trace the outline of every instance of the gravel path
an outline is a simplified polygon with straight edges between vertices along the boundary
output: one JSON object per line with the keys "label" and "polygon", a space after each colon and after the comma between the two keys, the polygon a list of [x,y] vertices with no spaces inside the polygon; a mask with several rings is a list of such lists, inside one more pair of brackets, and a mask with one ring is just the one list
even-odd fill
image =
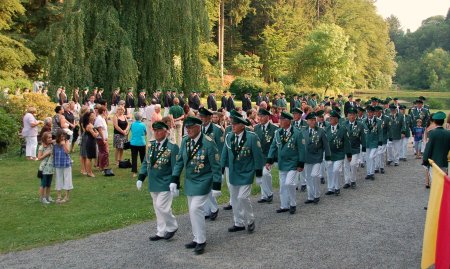
{"label": "gravel path", "polygon": [[[184,244],[191,241],[189,216],[185,215],[178,216],[179,231],[171,241],[150,242],[147,237],[155,232],[155,222],[151,221],[121,229],[90,236],[84,239],[71,241],[60,244],[25,251],[9,253],[0,256],[0,268],[183,268],[392,268],[416,268],[420,266],[423,229],[426,211],[422,208],[426,206],[428,194],[423,187],[424,170],[410,154],[408,162],[401,162],[400,167],[387,167],[385,176],[377,174],[375,182],[364,180],[365,168],[360,168],[357,190],[342,190],[339,197],[323,196],[319,205],[303,205],[307,193],[299,193],[297,211],[296,215],[276,214],[275,210],[279,205],[278,194],[272,205],[261,205],[253,202],[256,218],[256,231],[250,235],[245,232],[230,234],[226,229],[233,224],[231,211],[220,211],[219,216],[215,222],[207,221],[207,243],[206,252],[200,256],[195,256],[191,251],[184,248]],[[321,185],[324,191],[326,185]]]}

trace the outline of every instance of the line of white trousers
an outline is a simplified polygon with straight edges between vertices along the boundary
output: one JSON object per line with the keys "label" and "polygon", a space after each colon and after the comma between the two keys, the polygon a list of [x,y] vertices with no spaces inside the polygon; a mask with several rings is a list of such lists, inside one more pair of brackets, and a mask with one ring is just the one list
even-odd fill
{"label": "line of white trousers", "polygon": [[339,180],[342,170],[344,160],[338,160],[336,161],[332,161],[327,167],[327,171],[328,191],[332,191],[340,189],[340,185]]}
{"label": "line of white trousers", "polygon": [[169,190],[164,192],[150,192],[152,198],[154,211],[155,211],[157,222],[157,231],[156,235],[163,237],[166,232],[172,232],[178,230],[178,225],[175,217],[172,212],[172,207],[171,209],[173,197]]}
{"label": "line of white trousers", "polygon": [[365,163],[365,158],[366,152],[362,152],[362,145],[360,145],[360,153],[358,157],[359,159],[359,164],[361,164]]}
{"label": "line of white trousers", "polygon": [[304,186],[308,185],[307,184],[306,181],[306,177],[304,169],[302,172],[299,172],[299,181],[300,179],[299,185]]}
{"label": "line of white trousers", "polygon": [[409,138],[407,137],[401,139],[401,147],[399,155],[400,158],[404,158],[405,160],[406,156],[408,147]]}
{"label": "line of white trousers", "polygon": [[304,168],[305,172],[306,182],[307,184],[308,200],[314,200],[314,198],[320,198],[320,169],[321,163],[318,163],[314,164],[305,164]]}
{"label": "line of white trousers", "polygon": [[377,148],[367,148],[366,151],[366,161],[367,175],[374,175],[375,165],[375,160],[377,156]]}
{"label": "line of white trousers", "polygon": [[234,225],[239,227],[243,227],[252,223],[255,219],[251,202],[250,198],[251,190],[251,184],[247,185],[234,185],[230,184],[230,194],[232,202],[233,208]]}
{"label": "line of white trousers", "polygon": [[393,143],[392,141],[388,141],[386,145],[387,157],[387,161],[393,161]]}
{"label": "line of white trousers", "polygon": [[325,160],[325,153],[323,153],[323,159],[321,163],[320,164],[320,178],[324,178],[327,172],[326,173],[327,163]]}
{"label": "line of white trousers", "polygon": [[268,197],[273,195],[273,191],[272,180],[271,170],[267,170],[266,166],[265,168],[264,166],[263,169],[262,181],[260,185],[261,191],[261,199],[267,199]]}
{"label": "line of white trousers", "polygon": [[280,191],[280,198],[281,204],[280,208],[287,209],[291,206],[295,206],[297,205],[296,200],[296,188],[298,184],[298,171],[294,170],[289,170],[291,171],[279,171],[280,188],[279,193]]}
{"label": "line of white trousers", "polygon": [[31,157],[35,158],[36,156],[36,152],[38,144],[37,137],[38,136],[27,136],[26,138],[25,136],[26,144],[26,157]]}
{"label": "line of white trousers", "polygon": [[212,192],[210,192],[208,196],[208,198],[205,204],[204,211],[205,216],[209,216],[210,214],[214,212],[215,214],[219,208],[219,206],[217,200],[212,194]]}
{"label": "line of white trousers", "polygon": [[375,159],[375,163],[374,170],[376,170],[382,168],[384,169],[385,167],[385,154],[387,149],[387,145],[382,145],[377,148],[377,154]]}
{"label": "line of white trousers", "polygon": [[204,214],[204,208],[208,195],[204,195],[200,196],[187,196],[188,200],[189,214],[192,228],[192,232],[194,237],[193,241],[199,244],[206,242],[206,226]]}
{"label": "line of white trousers", "polygon": [[128,115],[132,117],[134,116],[134,114],[135,108],[126,108],[127,114]]}
{"label": "line of white trousers", "polygon": [[[225,167],[225,177],[228,190],[230,191],[231,185],[229,179],[229,167]],[[232,205],[232,200],[230,195],[229,204]]]}
{"label": "line of white trousers", "polygon": [[398,164],[399,163],[400,153],[402,145],[402,140],[400,139],[398,140],[393,140],[392,143],[392,161],[396,164]]}
{"label": "line of white trousers", "polygon": [[351,162],[350,163],[346,157],[344,160],[344,176],[345,184],[349,184],[356,181],[357,170],[360,163],[360,154],[354,154],[353,153]]}

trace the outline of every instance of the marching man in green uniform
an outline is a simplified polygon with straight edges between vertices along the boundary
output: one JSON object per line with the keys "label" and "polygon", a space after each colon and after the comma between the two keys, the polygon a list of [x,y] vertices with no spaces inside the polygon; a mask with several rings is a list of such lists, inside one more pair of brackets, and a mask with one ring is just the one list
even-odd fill
{"label": "marching man in green uniform", "polygon": [[416,105],[415,107],[411,109],[411,113],[414,126],[415,128],[417,120],[420,119],[422,120],[422,126],[427,126],[430,117],[430,113],[428,109],[424,107],[423,106],[423,100],[419,99],[415,101]]}
{"label": "marching man in green uniform", "polygon": [[[218,152],[221,153],[223,147],[224,135],[222,129],[216,125],[211,122],[211,120],[213,113],[209,110],[203,107],[200,107],[199,112],[200,118],[202,122],[202,133],[210,137],[215,143],[218,149]],[[213,221],[217,218],[218,214],[219,208],[216,198],[212,196],[212,193],[209,193],[209,198],[205,205],[205,213],[206,217]]]}
{"label": "marching man in green uniform", "polygon": [[305,151],[303,143],[302,145],[303,138],[301,132],[298,128],[293,127],[291,123],[293,116],[286,112],[282,112],[280,118],[280,128],[275,133],[275,137],[271,145],[266,165],[266,169],[270,170],[276,156],[278,160],[280,187],[280,193],[281,207],[275,212],[280,213],[289,211],[291,215],[294,214],[296,210],[296,189],[298,182],[299,172],[303,171],[305,159]]}
{"label": "marching man in green uniform", "polygon": [[367,176],[364,178],[373,180],[375,179],[374,175],[375,171],[375,160],[377,156],[377,151],[382,151],[381,146],[382,148],[383,142],[383,132],[381,120],[378,119],[374,116],[375,108],[371,106],[366,107],[367,113],[367,117],[364,122],[365,126],[366,148],[366,160]]}
{"label": "marching man in green uniform", "polygon": [[[270,117],[271,113],[264,109],[260,108],[258,111],[259,120],[259,124],[255,126],[254,131],[258,137],[261,144],[262,151],[263,155],[263,164],[265,164],[268,156],[270,147],[274,138],[275,131],[279,128],[270,122]],[[260,182],[255,183],[260,184],[261,190],[261,198],[257,203],[271,203],[273,199],[272,177],[271,170],[266,167],[262,167],[263,175]]]}
{"label": "marching man in green uniform", "polygon": [[388,127],[389,131],[389,140],[392,144],[392,155],[391,157],[394,162],[394,165],[397,166],[399,165],[399,160],[402,143],[402,139],[405,138],[406,133],[406,129],[405,122],[403,115],[399,115],[397,108],[393,103],[389,107],[391,113]]}
{"label": "marching man in green uniform", "polygon": [[404,117],[405,127],[405,136],[402,140],[400,154],[399,159],[403,161],[407,161],[406,155],[408,146],[408,142],[411,136],[412,122],[411,115],[407,115],[405,114],[406,106],[402,105],[399,106],[400,116]]}
{"label": "marching man in green uniform", "polygon": [[173,181],[176,185],[170,189],[175,191],[179,184],[179,180],[183,167],[185,171],[185,181],[184,191],[187,197],[190,218],[194,237],[193,241],[185,245],[186,248],[193,249],[196,254],[203,254],[206,244],[206,229],[204,213],[204,207],[210,191],[214,197],[221,196],[221,170],[219,162],[220,158],[217,147],[214,142],[209,136],[202,134],[201,129],[202,121],[194,117],[187,117],[185,123],[187,134],[182,141],[177,161],[172,173]]}
{"label": "marching man in green uniform", "polygon": [[314,110],[318,104],[317,103],[317,95],[318,94],[314,93],[310,96],[312,97],[308,100],[308,105],[312,107]]}
{"label": "marching man in green uniform", "polygon": [[229,232],[235,232],[245,230],[245,225],[249,233],[253,232],[255,228],[255,219],[250,199],[252,183],[256,174],[257,181],[261,182],[263,162],[263,155],[260,142],[256,134],[244,128],[250,123],[238,116],[231,116],[232,124],[232,132],[228,134],[225,139],[225,145],[222,152],[221,161],[221,165],[224,169],[227,165],[229,169],[230,193],[233,207],[233,212],[234,222],[233,226],[228,229]]}
{"label": "marching man in green uniform", "polygon": [[344,160],[344,175],[345,183],[343,187],[345,189],[350,187],[355,188],[356,186],[356,175],[360,160],[360,154],[366,152],[365,130],[363,122],[356,120],[356,110],[354,107],[350,107],[347,112],[348,120],[344,123],[346,128],[349,139],[350,146],[352,157],[350,162],[348,158]]}
{"label": "marching man in green uniform", "polygon": [[448,167],[448,156],[450,149],[450,131],[443,128],[444,121],[446,116],[444,112],[440,111],[435,113],[434,112],[432,119],[437,126],[436,128],[429,132],[428,142],[427,142],[423,156],[423,165],[430,166],[429,159],[433,160],[443,171],[447,171]]}
{"label": "marching man in green uniform", "polygon": [[325,152],[325,160],[330,162],[331,153],[327,137],[323,129],[317,127],[316,122],[316,116],[314,112],[310,112],[306,118],[309,127],[302,131],[302,143],[305,148],[305,173],[307,184],[308,198],[305,204],[313,203],[317,204],[320,200],[319,178],[320,174],[320,165],[323,160]]}
{"label": "marching man in green uniform", "polygon": [[[293,111],[293,118],[292,125],[300,130],[300,131],[308,127],[308,125],[306,121],[302,119],[301,118],[301,117],[303,113],[301,109],[297,108],[296,107]],[[300,189],[302,192],[306,191],[307,187],[305,173],[304,171],[303,171],[299,173],[300,175]]]}
{"label": "marching man in green uniform", "polygon": [[343,164],[346,156],[348,162],[350,163],[352,159],[352,154],[349,139],[345,125],[338,124],[340,116],[335,110],[331,110],[329,119],[330,125],[326,129],[327,138],[329,142],[331,154],[331,162],[328,162],[327,170],[328,174],[328,190],[324,195],[330,195],[335,194],[336,196],[340,194],[340,188],[339,177],[342,170]]}
{"label": "marching man in green uniform", "polygon": [[176,162],[176,157],[179,151],[178,146],[168,141],[167,137],[169,127],[164,123],[159,121],[152,124],[156,140],[151,142],[146,156],[143,162],[136,185],[139,191],[142,187],[142,183],[148,175],[149,180],[148,189],[151,195],[153,201],[153,205],[157,220],[157,231],[156,235],[148,237],[151,241],[155,241],[163,239],[167,240],[173,237],[179,227],[174,215],[172,213],[172,198],[179,195],[172,177],[172,171]]}
{"label": "marching man in green uniform", "polygon": [[[390,117],[384,114],[383,113],[383,107],[379,106],[375,106],[375,115],[381,122],[382,131],[383,137],[382,144],[377,150],[377,156],[375,162],[375,173],[381,172],[380,173],[384,174],[385,161],[385,157],[387,150],[392,150],[392,144],[391,142],[388,146],[389,134]],[[388,158],[388,165],[389,163],[389,156]]]}

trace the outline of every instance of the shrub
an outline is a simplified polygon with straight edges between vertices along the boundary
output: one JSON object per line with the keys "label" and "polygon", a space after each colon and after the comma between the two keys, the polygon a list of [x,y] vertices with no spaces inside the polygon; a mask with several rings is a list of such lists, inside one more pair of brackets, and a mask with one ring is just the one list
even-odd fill
{"label": "shrub", "polygon": [[49,97],[38,93],[29,93],[18,96],[14,95],[9,95],[4,101],[3,99],[1,105],[5,110],[9,114],[17,120],[21,120],[26,111],[28,107],[33,106],[37,109],[36,119],[43,119],[46,117],[52,116],[54,113],[54,109],[57,104],[50,101]]}
{"label": "shrub", "polygon": [[9,94],[10,93],[14,93],[16,87],[20,87],[21,89],[25,88],[29,88],[32,89],[32,82],[27,79],[23,78],[19,78],[17,79],[0,79],[0,89],[9,88],[10,90]]}
{"label": "shrub", "polygon": [[444,102],[438,99],[429,99],[427,102],[428,105],[430,109],[444,109]]}
{"label": "shrub", "polygon": [[230,86],[229,91],[236,94],[236,98],[239,100],[242,98],[245,93],[250,93],[253,95],[251,96],[256,96],[260,90],[263,91],[265,90],[267,86],[263,81],[254,79],[244,78],[240,77],[238,78],[237,78],[232,82]]}
{"label": "shrub", "polygon": [[0,123],[1,121],[0,128],[0,153],[4,153],[6,152],[8,147],[13,145],[17,145],[19,140],[19,138],[18,133],[20,129],[20,124],[4,110],[0,108]]}
{"label": "shrub", "polygon": [[243,55],[239,53],[233,60],[233,67],[238,74],[243,76],[254,77],[259,77],[261,72],[262,64],[260,64],[260,57],[254,54],[250,56],[248,55]]}

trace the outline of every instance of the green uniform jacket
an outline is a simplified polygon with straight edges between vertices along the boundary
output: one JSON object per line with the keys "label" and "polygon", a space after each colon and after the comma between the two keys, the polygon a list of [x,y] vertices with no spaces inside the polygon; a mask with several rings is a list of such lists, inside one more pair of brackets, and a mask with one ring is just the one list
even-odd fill
{"label": "green uniform jacket", "polygon": [[426,146],[423,156],[423,163],[429,166],[428,159],[432,159],[439,167],[444,168],[448,166],[448,156],[450,149],[450,131],[446,130],[442,127],[438,127],[430,131],[428,137],[429,139]]}
{"label": "green uniform jacket", "polygon": [[366,144],[366,148],[373,149],[371,148],[376,148],[383,145],[383,136],[382,121],[375,117],[373,117],[373,119],[372,124],[369,124],[369,118],[368,118],[364,121],[365,129]]}
{"label": "green uniform jacket", "polygon": [[218,148],[219,153],[221,153],[223,147],[224,141],[224,133],[220,127],[213,123],[210,123],[209,127],[208,128],[205,133],[207,135],[216,143],[216,145]]}
{"label": "green uniform jacket", "polygon": [[316,124],[316,126],[324,130],[326,130],[326,128],[331,124],[327,121],[321,122],[317,121]]}
{"label": "green uniform jacket", "polygon": [[332,134],[332,126],[330,125],[326,128],[326,132],[327,138],[329,142],[331,154],[331,161],[343,160],[346,155],[349,159],[352,155],[351,148],[348,135],[347,130],[344,125],[336,124],[336,131]]}
{"label": "green uniform jacket", "polygon": [[415,108],[412,108],[409,114],[410,114],[412,118],[413,126],[414,128],[417,124],[417,120],[420,119],[422,120],[422,126],[427,126],[430,116],[430,113],[428,109],[427,109],[423,107],[420,111],[417,107],[413,107]]}
{"label": "green uniform jacket", "polygon": [[286,108],[287,106],[287,101],[284,99],[281,98],[277,100],[277,107],[282,107]]}
{"label": "green uniform jacket", "polygon": [[410,136],[411,138],[412,128],[412,119],[410,115],[403,115],[404,117],[405,126],[406,130],[405,137],[409,138]]}
{"label": "green uniform jacket", "polygon": [[221,162],[221,167],[229,167],[229,178],[230,184],[237,186],[252,184],[255,176],[260,177],[262,176],[263,160],[263,156],[260,142],[256,134],[250,131],[244,130],[240,143],[235,145],[235,139],[236,135],[234,133],[230,133],[226,136],[224,147],[222,151]]}
{"label": "green uniform jacket", "polygon": [[366,150],[366,140],[365,135],[366,137],[364,123],[361,121],[355,120],[351,129],[350,124],[351,126],[350,121],[346,120],[344,124],[346,128],[348,137],[349,137],[349,142],[351,149],[351,153],[354,154],[359,154],[361,150],[360,146],[362,145],[362,151],[365,152]]}
{"label": "green uniform jacket", "polygon": [[303,168],[305,161],[305,148],[303,143],[302,145],[303,138],[301,130],[297,128],[291,126],[288,130],[289,130],[289,136],[283,135],[284,129],[279,129],[275,132],[275,136],[270,147],[267,163],[273,164],[276,158],[278,159],[278,167],[280,171],[288,171],[297,170],[297,168]]}
{"label": "green uniform jacket", "polygon": [[301,119],[298,121],[292,121],[291,125],[297,128],[300,129],[300,130],[308,127],[308,125],[306,120]]}
{"label": "green uniform jacket", "polygon": [[383,131],[382,132],[383,136],[382,145],[385,145],[389,139],[389,131],[390,121],[390,117],[383,114],[379,120],[381,121],[381,126]]}
{"label": "green uniform jacket", "polygon": [[190,155],[188,152],[187,144],[189,137],[185,136],[182,141],[177,161],[172,173],[175,183],[179,178],[184,167],[185,171],[185,189],[184,191],[187,196],[199,196],[208,194],[211,190],[211,188],[215,190],[220,190],[221,186],[221,170],[219,162],[220,158],[217,147],[211,138],[201,133],[201,136],[196,144],[192,153]]}
{"label": "green uniform jacket", "polygon": [[312,107],[313,108],[315,108],[317,105],[317,100],[313,99],[309,99],[308,101],[308,105]]}
{"label": "green uniform jacket", "polygon": [[305,163],[310,164],[315,164],[323,162],[323,155],[325,151],[325,160],[330,160],[331,155],[329,143],[324,130],[315,126],[314,131],[311,137],[309,135],[309,127],[301,131],[303,136],[302,143],[305,148]]}
{"label": "green uniform jacket", "polygon": [[396,112],[395,116],[391,115],[390,117],[388,129],[389,133],[389,140],[401,140],[402,138],[402,134],[406,135],[406,128],[404,116]]}
{"label": "green uniform jacket", "polygon": [[150,192],[160,192],[169,191],[169,184],[174,182],[175,183],[172,177],[172,170],[174,169],[176,162],[176,157],[179,151],[179,147],[175,144],[170,143],[167,138],[159,151],[156,147],[156,140],[151,142],[148,148],[148,151],[142,164],[139,176],[139,180],[144,181],[148,175],[149,181],[148,188]]}
{"label": "green uniform jacket", "polygon": [[275,132],[278,128],[277,126],[269,122],[266,129],[265,129],[264,133],[263,133],[261,124],[259,124],[254,127],[254,131],[255,133],[258,137],[261,144],[262,151],[263,155],[263,163],[265,164],[272,142],[274,138]]}

